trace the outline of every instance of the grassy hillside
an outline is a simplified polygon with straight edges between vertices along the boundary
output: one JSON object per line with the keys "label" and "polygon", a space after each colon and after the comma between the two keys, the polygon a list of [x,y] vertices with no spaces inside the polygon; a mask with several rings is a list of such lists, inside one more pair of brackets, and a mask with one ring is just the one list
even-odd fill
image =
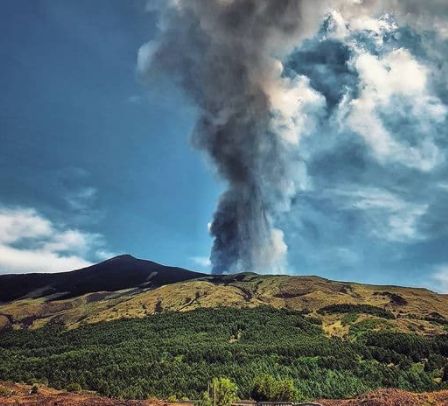
{"label": "grassy hillside", "polygon": [[317,320],[304,318],[299,312],[262,306],[251,309],[223,308],[213,309],[198,309],[187,312],[165,312],[140,319],[120,320],[87,325],[76,329],[67,330],[57,325],[49,325],[42,329],[9,331],[0,334],[0,380],[29,382],[40,381],[57,388],[66,388],[73,383],[108,396],[131,398],[145,398],[149,396],[198,399],[212,377],[228,376],[238,384],[240,398],[250,398],[256,376],[265,374],[292,379],[301,399],[350,397],[380,387],[395,387],[407,390],[424,391],[445,388],[448,374],[444,369],[448,352],[448,336],[423,337],[412,334],[361,331],[351,340],[325,336]]}
{"label": "grassy hillside", "polygon": [[81,325],[128,318],[141,318],[145,316],[168,311],[189,311],[200,308],[228,307],[249,308],[265,305],[299,311],[306,316],[319,319],[326,334],[332,336],[353,336],[362,329],[414,332],[418,334],[441,334],[446,331],[448,324],[448,296],[439,294],[423,289],[367,285],[331,281],[316,277],[276,276],[262,276],[249,273],[229,276],[213,277],[204,277],[183,282],[173,283],[154,288],[142,288],[123,290],[115,292],[96,292],[64,300],[50,300],[44,297],[33,299],[24,299],[0,305],[0,328],[39,328],[50,322],[62,323],[71,329]]}

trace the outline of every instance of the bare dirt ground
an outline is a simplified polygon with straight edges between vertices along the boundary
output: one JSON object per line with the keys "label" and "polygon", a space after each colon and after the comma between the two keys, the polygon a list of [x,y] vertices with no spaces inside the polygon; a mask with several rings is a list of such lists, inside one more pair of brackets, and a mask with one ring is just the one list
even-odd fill
{"label": "bare dirt ground", "polygon": [[[102,397],[90,392],[68,392],[54,389],[39,385],[37,394],[30,394],[32,386],[8,382],[0,382],[0,406],[16,405],[29,406],[174,406],[175,404],[165,402],[157,399],[141,400],[121,400]],[[448,390],[436,392],[416,394],[396,389],[382,389],[363,395],[355,399],[339,400],[320,400],[315,403],[324,406],[448,406]],[[187,401],[181,406],[192,406]]]}
{"label": "bare dirt ground", "polygon": [[318,402],[324,406],[448,406],[448,390],[428,393],[412,393],[396,389],[382,389],[363,395],[355,399],[345,400],[322,400]]}
{"label": "bare dirt ground", "polygon": [[87,392],[68,392],[54,389],[39,385],[37,394],[30,394],[32,386],[30,385],[19,384],[8,382],[0,382],[0,406],[10,405],[33,406],[169,406],[168,403],[155,399],[140,401],[127,401],[97,396],[93,393]]}

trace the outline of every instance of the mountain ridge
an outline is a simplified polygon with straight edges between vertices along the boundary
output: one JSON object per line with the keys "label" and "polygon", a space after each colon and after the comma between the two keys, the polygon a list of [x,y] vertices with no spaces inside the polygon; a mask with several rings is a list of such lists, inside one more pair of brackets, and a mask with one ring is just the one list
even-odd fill
{"label": "mountain ridge", "polygon": [[[38,328],[50,323],[60,323],[69,328],[75,328],[82,325],[129,318],[141,318],[162,312],[183,312],[203,308],[233,307],[240,308],[250,308],[264,306],[289,309],[299,311],[307,317],[319,319],[327,335],[342,336],[349,335],[366,326],[370,329],[386,329],[430,335],[444,334],[448,329],[448,295],[438,294],[424,288],[411,288],[388,285],[371,285],[358,283],[333,281],[317,276],[260,275],[248,272],[228,275],[210,275],[162,265],[128,256],[119,256],[88,268],[61,274],[83,278],[103,267],[107,271],[94,274],[105,279],[105,272],[109,278],[119,276],[119,283],[109,280],[109,284],[89,285],[77,284],[70,292],[56,285],[55,290],[44,289],[0,305],[0,328]],[[146,266],[139,274],[136,264]],[[0,292],[5,289],[0,276]],[[136,274],[137,278],[126,278]]]}
{"label": "mountain ridge", "polygon": [[182,268],[167,266],[151,261],[140,259],[126,254],[117,256],[96,264],[83,268],[64,272],[52,273],[6,274],[0,276],[0,302],[8,302],[23,298],[36,298],[49,296],[59,300],[66,299],[100,291],[116,291],[125,289],[149,286],[160,286],[167,283],[172,283],[196,278],[206,275],[201,273],[192,271]]}

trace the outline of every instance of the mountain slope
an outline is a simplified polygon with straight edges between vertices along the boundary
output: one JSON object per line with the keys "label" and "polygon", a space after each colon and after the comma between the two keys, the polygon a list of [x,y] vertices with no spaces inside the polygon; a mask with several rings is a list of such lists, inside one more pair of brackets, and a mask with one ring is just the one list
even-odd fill
{"label": "mountain slope", "polygon": [[[199,308],[231,307],[242,308],[264,306],[297,310],[310,317],[320,320],[327,335],[344,336],[366,328],[373,330],[391,330],[424,334],[440,334],[446,331],[448,324],[448,296],[437,294],[425,289],[367,285],[332,281],[317,277],[260,275],[248,273],[223,276],[212,276],[178,271],[180,275],[166,274],[163,287],[161,277],[152,280],[151,289],[139,287],[113,292],[95,292],[63,300],[52,300],[44,297],[14,301],[0,306],[0,329],[11,325],[17,328],[37,328],[51,322],[62,323],[71,329],[81,325],[127,318],[140,318],[153,314],[169,311],[189,311]],[[193,280],[182,280],[185,276],[200,277]],[[181,281],[171,284],[177,278]]]}
{"label": "mountain slope", "polygon": [[[44,382],[55,388],[81,387],[107,396],[142,399],[149,396],[198,399],[213,377],[226,376],[237,382],[241,399],[251,397],[254,381],[261,373],[293,380],[301,399],[351,398],[378,388],[392,387],[416,391],[430,391],[448,388],[448,297],[423,289],[338,282],[312,276],[281,276],[247,273],[219,276],[184,273],[183,269],[165,273],[153,273],[142,282],[140,273],[132,281],[138,284],[122,290],[89,292],[78,296],[61,299],[62,292],[49,296],[27,297],[0,305],[0,379],[18,382]],[[378,400],[391,399],[397,404],[403,399],[415,402],[438,404],[435,395],[417,395],[390,391],[371,394],[346,402],[321,404],[381,404]],[[104,277],[133,275],[128,266],[139,261],[125,256],[84,272],[97,272]],[[89,276],[77,271],[83,281],[89,281]],[[181,280],[187,276],[195,279]]]}
{"label": "mountain slope", "polygon": [[138,259],[128,255],[122,255],[85,268],[73,271],[49,274],[43,273],[0,275],[0,302],[6,302],[22,298],[35,298],[49,296],[59,299],[67,299],[89,293],[103,291],[114,291],[131,288],[142,287],[153,287],[196,278],[204,275],[199,273],[180,268],[166,266],[150,261]]}

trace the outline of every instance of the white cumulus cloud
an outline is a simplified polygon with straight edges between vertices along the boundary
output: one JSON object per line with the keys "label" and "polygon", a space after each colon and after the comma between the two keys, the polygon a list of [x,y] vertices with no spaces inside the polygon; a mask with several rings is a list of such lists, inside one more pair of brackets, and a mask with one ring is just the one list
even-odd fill
{"label": "white cumulus cloud", "polygon": [[91,264],[87,257],[98,258],[97,252],[102,253],[104,244],[103,237],[99,234],[90,233],[75,229],[53,222],[32,208],[0,208],[0,273],[60,272],[84,267]]}
{"label": "white cumulus cloud", "polygon": [[[430,93],[427,85],[428,71],[426,67],[418,62],[407,49],[396,49],[382,56],[376,56],[362,50],[358,50],[358,55],[353,62],[353,66],[360,76],[360,93],[358,97],[349,101],[346,106],[348,113],[345,117],[349,128],[362,137],[371,150],[378,161],[385,163],[399,163],[405,166],[428,172],[444,160],[443,154],[433,141],[432,127],[433,123],[441,123],[445,118],[447,110],[441,101]],[[412,120],[413,134],[418,134],[417,140],[412,144],[395,136],[391,130],[385,125],[384,116],[406,115],[408,120]]]}

